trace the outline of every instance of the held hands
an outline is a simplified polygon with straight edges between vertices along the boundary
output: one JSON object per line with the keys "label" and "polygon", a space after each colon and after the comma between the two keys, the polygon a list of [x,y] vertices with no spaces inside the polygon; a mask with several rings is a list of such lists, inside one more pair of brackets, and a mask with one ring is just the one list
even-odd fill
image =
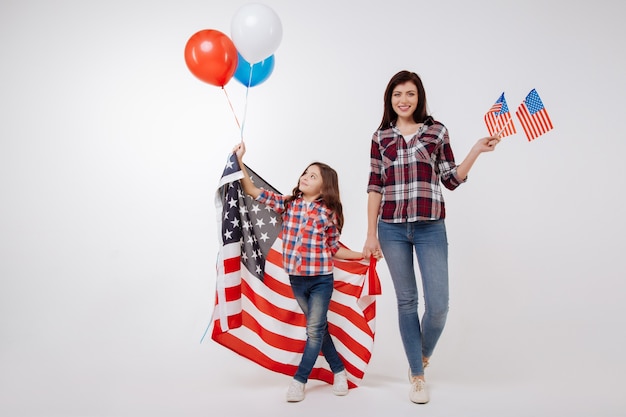
{"label": "held hands", "polygon": [[338,259],[348,260],[369,259],[371,256],[378,260],[382,258],[382,251],[378,250],[367,255],[365,252],[359,252],[350,250],[342,246],[335,254],[334,257]]}
{"label": "held hands", "polygon": [[369,253],[371,254],[366,255],[365,252],[361,252],[361,256],[364,260],[365,259],[375,258],[377,261],[383,258],[382,251],[381,253],[380,249],[374,250],[376,251]]}
{"label": "held hands", "polygon": [[368,255],[365,255],[365,252],[361,252],[360,255],[361,258],[366,259],[375,258],[377,261],[383,258],[382,252],[378,249]]}
{"label": "held hands", "polygon": [[363,257],[366,258],[373,257],[379,260],[383,258],[383,256],[378,239],[375,237],[368,237],[364,245],[363,250]]}

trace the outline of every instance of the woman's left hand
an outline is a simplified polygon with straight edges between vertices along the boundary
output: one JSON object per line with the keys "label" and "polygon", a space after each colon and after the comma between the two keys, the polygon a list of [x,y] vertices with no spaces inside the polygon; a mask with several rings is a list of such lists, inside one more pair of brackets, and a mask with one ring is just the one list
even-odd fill
{"label": "woman's left hand", "polygon": [[490,137],[485,137],[478,140],[474,147],[477,151],[482,152],[489,152],[494,150],[497,144],[499,144],[501,140],[499,136],[488,136]]}

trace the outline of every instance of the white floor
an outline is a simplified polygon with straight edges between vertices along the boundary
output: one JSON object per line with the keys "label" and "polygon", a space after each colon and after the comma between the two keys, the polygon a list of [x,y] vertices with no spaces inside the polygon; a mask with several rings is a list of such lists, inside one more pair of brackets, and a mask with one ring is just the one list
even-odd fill
{"label": "white floor", "polygon": [[14,355],[13,361],[7,360],[0,381],[0,415],[8,417],[137,416],[265,416],[269,417],[419,415],[425,416],[506,417],[550,416],[617,417],[626,415],[622,377],[599,361],[587,378],[577,377],[575,372],[558,372],[569,359],[565,356],[527,364],[531,372],[523,372],[524,364],[516,363],[504,354],[488,354],[472,363],[450,344],[442,344],[441,353],[433,359],[427,373],[432,400],[427,405],[415,405],[408,400],[408,384],[404,359],[400,352],[389,349],[382,355],[375,354],[362,384],[344,397],[333,396],[329,385],[316,381],[308,382],[305,401],[298,403],[286,403],[284,397],[290,378],[263,369],[209,340],[202,344],[189,344],[168,352],[157,345],[129,348],[123,356],[110,355],[108,365],[105,358],[65,355],[61,361],[44,360],[39,352],[39,360],[28,366],[28,351]]}
{"label": "white floor", "polygon": [[[393,358],[374,358],[361,386],[352,390],[347,397],[336,397],[332,393],[329,385],[314,381],[308,382],[305,401],[293,404],[284,402],[284,396],[289,380],[286,376],[272,374],[262,370],[252,370],[243,362],[240,368],[231,370],[228,379],[217,375],[209,381],[210,392],[206,393],[207,406],[230,415],[299,416],[358,416],[408,415],[481,417],[576,416],[608,416],[616,417],[626,415],[626,402],[620,392],[626,385],[616,386],[621,380],[616,376],[614,380],[580,379],[552,373],[548,361],[545,365],[545,375],[538,371],[536,377],[528,377],[525,373],[505,375],[509,367],[501,366],[499,370],[497,360],[483,360],[483,367],[495,366],[496,369],[485,369],[478,364],[456,365],[461,369],[456,374],[452,368],[438,362],[435,357],[427,373],[431,396],[431,402],[423,406],[411,403],[408,398],[409,387],[403,356],[399,355]],[[476,365],[476,373],[472,376],[471,369]]]}

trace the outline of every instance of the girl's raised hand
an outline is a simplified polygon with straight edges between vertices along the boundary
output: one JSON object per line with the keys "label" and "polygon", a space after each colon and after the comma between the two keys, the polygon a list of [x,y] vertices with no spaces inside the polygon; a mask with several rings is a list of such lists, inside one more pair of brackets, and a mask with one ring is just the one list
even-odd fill
{"label": "girl's raised hand", "polygon": [[242,159],[246,151],[245,143],[242,141],[241,141],[234,147],[232,152],[235,153],[238,159]]}

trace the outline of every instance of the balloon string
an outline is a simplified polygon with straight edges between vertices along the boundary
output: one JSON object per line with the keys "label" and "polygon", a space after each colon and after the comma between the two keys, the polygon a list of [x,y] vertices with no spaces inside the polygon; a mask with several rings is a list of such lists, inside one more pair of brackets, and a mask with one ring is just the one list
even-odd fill
{"label": "balloon string", "polygon": [[241,127],[241,138],[243,142],[243,132],[245,124],[247,114],[248,100],[248,95],[252,79],[253,67],[252,63],[248,65],[250,65],[250,69],[249,78],[246,89],[245,101],[244,110],[244,114]]}
{"label": "balloon string", "polygon": [[[238,128],[241,130],[242,128],[237,117],[234,109],[230,99],[226,90],[224,86],[222,86],[222,88],[226,96],[227,100],[232,112],[236,122]],[[241,133],[242,137],[241,138],[243,142],[243,132]]]}

